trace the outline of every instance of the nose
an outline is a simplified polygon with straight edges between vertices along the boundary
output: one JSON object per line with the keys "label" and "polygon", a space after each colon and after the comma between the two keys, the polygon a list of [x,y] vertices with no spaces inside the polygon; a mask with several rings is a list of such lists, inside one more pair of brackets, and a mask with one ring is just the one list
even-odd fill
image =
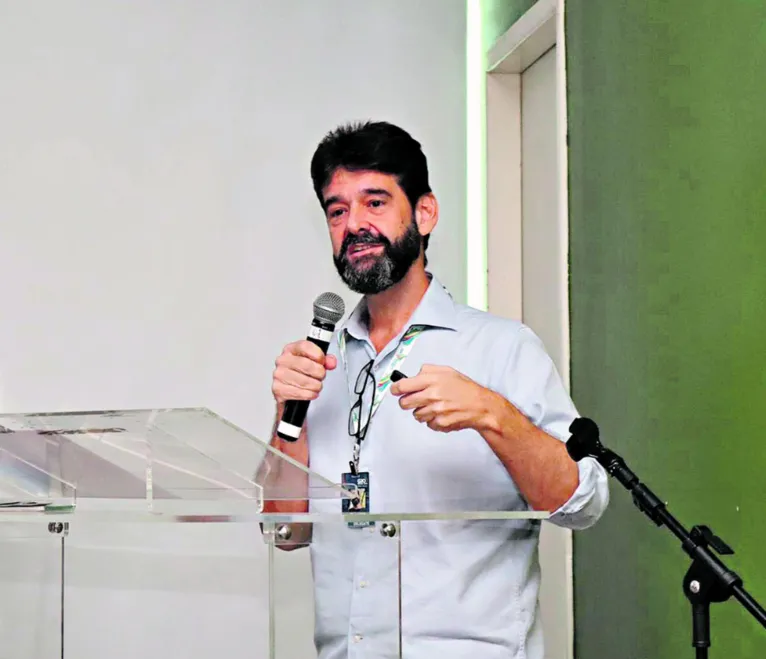
{"label": "nose", "polygon": [[363,230],[369,230],[370,225],[366,218],[366,215],[363,209],[353,204],[349,210],[347,222],[347,228],[348,232],[355,234]]}

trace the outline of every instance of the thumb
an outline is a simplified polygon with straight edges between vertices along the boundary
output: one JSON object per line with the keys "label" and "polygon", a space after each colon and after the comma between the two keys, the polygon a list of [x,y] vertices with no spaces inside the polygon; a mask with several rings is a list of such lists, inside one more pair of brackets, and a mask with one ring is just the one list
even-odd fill
{"label": "thumb", "polygon": [[326,355],[325,362],[325,368],[329,370],[335,369],[337,365],[337,358],[333,355]]}

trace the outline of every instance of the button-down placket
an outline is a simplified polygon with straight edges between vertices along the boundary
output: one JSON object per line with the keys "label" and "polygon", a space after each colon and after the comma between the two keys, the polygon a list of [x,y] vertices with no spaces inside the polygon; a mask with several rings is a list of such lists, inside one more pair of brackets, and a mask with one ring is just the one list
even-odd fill
{"label": "button-down placket", "polygon": [[385,536],[378,531],[363,538],[355,556],[349,620],[349,657],[398,656],[399,620],[399,538]]}

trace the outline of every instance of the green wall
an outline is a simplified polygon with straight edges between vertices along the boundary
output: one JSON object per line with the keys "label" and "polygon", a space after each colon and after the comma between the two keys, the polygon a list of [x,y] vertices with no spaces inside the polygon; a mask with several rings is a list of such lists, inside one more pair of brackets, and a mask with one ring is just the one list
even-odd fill
{"label": "green wall", "polygon": [[[762,0],[568,0],[566,16],[570,126],[572,386],[580,412],[599,423],[603,441],[620,454],[687,527],[706,522],[737,551],[727,562],[744,577],[746,588],[766,606],[766,70],[766,3]],[[576,656],[580,659],[658,659],[692,657],[689,605],[680,588],[689,561],[672,534],[656,527],[634,507],[626,490],[612,480],[612,504],[600,525],[575,535],[575,582]],[[766,634],[734,600],[712,607],[713,657],[738,659],[766,657]]]}
{"label": "green wall", "polygon": [[494,44],[495,40],[511,27],[537,0],[469,0],[481,2],[482,26],[482,40],[484,52]]}

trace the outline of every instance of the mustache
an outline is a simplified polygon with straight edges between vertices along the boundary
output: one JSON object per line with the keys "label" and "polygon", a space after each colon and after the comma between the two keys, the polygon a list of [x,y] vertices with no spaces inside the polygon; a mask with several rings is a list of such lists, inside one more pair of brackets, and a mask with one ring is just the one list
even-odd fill
{"label": "mustache", "polygon": [[358,234],[348,234],[342,243],[340,252],[342,256],[345,256],[350,248],[355,245],[374,244],[380,244],[387,248],[391,246],[390,242],[384,235],[374,235],[371,233],[366,231]]}

